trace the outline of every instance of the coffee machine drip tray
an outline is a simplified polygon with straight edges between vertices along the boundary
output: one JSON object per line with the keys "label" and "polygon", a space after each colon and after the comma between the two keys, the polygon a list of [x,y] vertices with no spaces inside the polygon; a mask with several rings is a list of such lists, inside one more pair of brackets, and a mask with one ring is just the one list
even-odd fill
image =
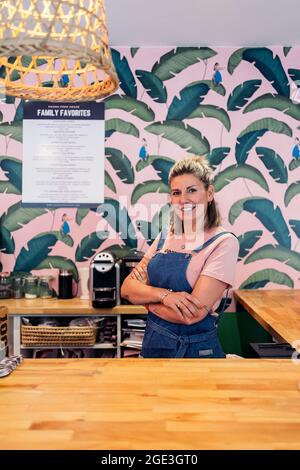
{"label": "coffee machine drip tray", "polygon": [[93,289],[93,306],[96,308],[111,308],[115,306],[116,304],[116,287],[97,287]]}

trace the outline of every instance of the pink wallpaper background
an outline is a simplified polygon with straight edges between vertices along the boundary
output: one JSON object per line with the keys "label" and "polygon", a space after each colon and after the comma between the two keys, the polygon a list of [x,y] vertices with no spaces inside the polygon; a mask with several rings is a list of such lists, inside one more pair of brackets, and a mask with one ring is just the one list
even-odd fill
{"label": "pink wallpaper background", "polygon": [[[212,150],[221,147],[230,147],[229,153],[215,169],[214,176],[221,175],[226,168],[238,165],[236,148],[238,136],[251,124],[262,119],[274,119],[285,124],[289,130],[277,132],[268,129],[251,147],[245,163],[257,170],[258,176],[266,181],[269,191],[260,184],[247,177],[226,176],[229,182],[215,194],[223,218],[223,226],[240,237],[252,231],[262,231],[253,245],[248,246],[238,262],[235,285],[236,289],[245,283],[246,287],[286,288],[291,287],[299,288],[300,270],[299,235],[300,167],[292,155],[296,137],[300,137],[300,105],[295,98],[297,91],[297,73],[292,74],[291,69],[300,71],[300,48],[285,49],[281,46],[269,48],[273,55],[273,60],[277,56],[287,78],[291,96],[283,96],[274,88],[272,78],[268,74],[270,58],[255,63],[242,59],[231,74],[228,70],[230,59],[236,50],[231,48],[212,48],[215,53],[212,57],[185,66],[172,78],[162,80],[167,92],[167,102],[158,103],[149,95],[136,75],[136,70],[153,71],[153,65],[173,49],[169,48],[140,48],[134,51],[129,48],[118,48],[121,60],[125,57],[136,85],[136,99],[149,106],[155,115],[153,121],[146,121],[123,109],[113,108],[107,110],[105,116],[106,122],[114,118],[133,124],[138,131],[138,136],[116,130],[106,138],[106,147],[120,150],[127,157],[125,164],[127,170],[132,165],[134,181],[130,183],[122,181],[108,159],[104,167],[116,186],[116,193],[106,185],[105,196],[117,200],[127,197],[129,202],[127,209],[133,223],[140,219],[145,219],[145,215],[136,213],[137,206],[130,203],[134,190],[139,184],[155,180],[160,181],[160,176],[151,163],[138,172],[136,166],[140,161],[139,152],[142,137],[147,140],[149,155],[167,157],[176,161],[188,155],[187,151],[174,142],[151,132],[145,128],[155,122],[165,121],[175,96],[180,98],[180,92],[191,83],[212,79],[214,63],[218,62],[222,68],[222,84],[226,91],[224,96],[210,88],[199,106],[209,105],[222,108],[230,119],[230,130],[218,119],[209,117],[177,119],[202,133],[209,142],[210,148],[209,156]],[[70,246],[62,240],[57,240],[49,255],[63,257],[75,263],[77,268],[89,265],[93,251],[87,251],[86,259],[78,261],[78,248],[84,239],[97,230],[106,230],[107,221],[93,211],[88,211],[79,225],[77,209],[60,209],[48,210],[12,233],[15,248],[13,253],[8,253],[4,242],[1,247],[0,260],[3,271],[13,271],[22,249],[28,247],[28,242],[38,235],[59,230],[62,214],[66,212],[70,219],[71,236],[74,243]],[[18,98],[13,104],[1,102],[0,107],[3,118],[0,127],[0,156],[22,160],[22,143],[1,132],[14,118],[19,102]],[[262,215],[257,215],[257,210],[242,210],[234,223],[230,223],[229,212],[233,205],[244,198],[255,200],[260,197],[269,200],[274,204],[274,211],[268,211],[268,204],[262,210]],[[234,111],[228,110],[228,97],[239,85],[250,80],[260,80],[260,84],[240,109]],[[2,188],[0,196],[0,223],[4,221],[7,210],[21,200],[21,195],[11,193]],[[164,205],[168,202],[168,194],[156,192],[146,192],[139,198],[138,203]],[[270,93],[277,101],[273,107],[263,107],[244,113],[246,106],[257,98]],[[110,236],[98,247],[94,247],[95,252],[116,244],[123,246],[125,241],[109,226]],[[257,155],[256,147],[262,147],[274,150],[282,162],[268,156],[264,163]],[[248,257],[267,244],[276,249],[267,256],[265,251],[249,262]],[[146,250],[148,243],[137,228],[137,248]],[[279,183],[274,176],[274,170],[283,173],[286,168],[287,180]],[[51,272],[57,276],[57,269],[39,269],[37,264],[32,271],[39,274]],[[5,182],[11,177],[1,165],[0,172],[0,181]],[[271,64],[272,74],[276,73],[278,61]],[[290,245],[284,242],[285,232],[290,234]],[[280,210],[284,224],[279,224],[277,206]],[[121,80],[121,87],[117,94],[125,95]],[[288,204],[286,191],[292,186]],[[278,70],[278,83],[282,79]],[[251,275],[257,276],[250,279],[247,286],[247,281]],[[287,106],[280,106],[285,99]],[[129,77],[127,68],[124,75]],[[292,110],[289,116],[286,109]]]}

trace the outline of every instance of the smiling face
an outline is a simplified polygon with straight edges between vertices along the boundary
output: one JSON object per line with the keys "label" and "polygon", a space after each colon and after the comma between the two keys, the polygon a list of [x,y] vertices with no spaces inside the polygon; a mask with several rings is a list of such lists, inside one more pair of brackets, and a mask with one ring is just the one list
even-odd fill
{"label": "smiling face", "polygon": [[210,184],[207,189],[204,183],[195,176],[191,174],[185,174],[171,178],[170,183],[170,200],[175,213],[183,222],[188,220],[195,224],[196,219],[206,214],[208,203],[212,201],[214,196],[214,187]]}

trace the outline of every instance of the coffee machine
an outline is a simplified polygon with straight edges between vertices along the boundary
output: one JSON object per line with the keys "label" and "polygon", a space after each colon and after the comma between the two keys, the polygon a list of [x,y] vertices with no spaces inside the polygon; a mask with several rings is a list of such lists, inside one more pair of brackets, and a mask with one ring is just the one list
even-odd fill
{"label": "coffee machine", "polygon": [[103,252],[97,253],[92,260],[90,267],[90,294],[92,306],[95,308],[111,308],[121,303],[120,294],[120,283],[121,277],[120,273],[121,269],[121,260],[116,257],[111,251],[104,251]]}
{"label": "coffee machine", "polygon": [[108,249],[107,251],[103,251],[95,255],[91,262],[90,269],[90,295],[91,303],[94,308],[111,308],[117,305],[124,304],[130,304],[127,300],[122,298],[120,293],[122,284],[125,279],[139,262],[145,253],[133,250],[125,256],[119,257],[114,253]]}
{"label": "coffee machine", "polygon": [[[144,255],[144,253],[140,251],[134,250],[132,250],[132,252],[122,258],[121,271],[121,286],[125,279],[131,272],[139,262],[140,262]],[[127,300],[121,297],[121,303],[124,304],[129,304],[131,303]]]}

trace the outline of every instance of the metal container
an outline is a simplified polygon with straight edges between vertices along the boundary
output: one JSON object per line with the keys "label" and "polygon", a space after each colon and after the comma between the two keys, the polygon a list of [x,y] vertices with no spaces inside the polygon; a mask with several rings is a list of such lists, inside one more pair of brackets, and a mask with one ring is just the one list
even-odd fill
{"label": "metal container", "polygon": [[70,299],[74,297],[73,294],[73,270],[61,269],[59,271],[58,294],[58,298],[63,299]]}

